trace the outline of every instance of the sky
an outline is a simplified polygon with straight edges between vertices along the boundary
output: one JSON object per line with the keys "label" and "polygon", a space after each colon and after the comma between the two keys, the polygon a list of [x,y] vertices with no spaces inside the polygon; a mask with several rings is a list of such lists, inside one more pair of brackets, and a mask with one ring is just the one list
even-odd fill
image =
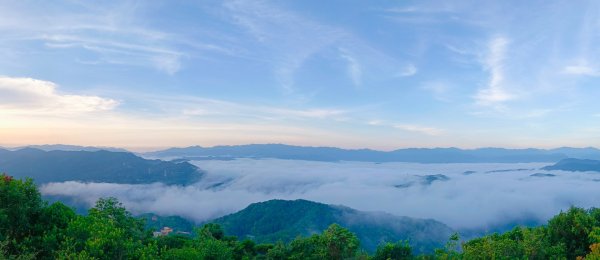
{"label": "sky", "polygon": [[0,3],[0,146],[62,143],[66,144],[121,147],[140,151],[175,146],[268,143],[390,150],[405,147],[575,147],[600,146],[600,30],[600,2],[596,1],[356,1],[74,1],[9,1]]}

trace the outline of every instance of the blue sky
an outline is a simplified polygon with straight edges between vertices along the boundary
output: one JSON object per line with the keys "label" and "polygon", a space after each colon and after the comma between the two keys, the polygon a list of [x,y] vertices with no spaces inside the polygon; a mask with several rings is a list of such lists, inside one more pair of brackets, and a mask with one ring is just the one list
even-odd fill
{"label": "blue sky", "polygon": [[0,145],[11,146],[27,144],[60,143],[124,147],[141,150],[173,146],[261,143],[280,143],[381,149],[386,150],[403,147],[517,147],[600,146],[600,46],[600,2],[596,1],[182,1],[51,1],[5,1],[0,7]]}

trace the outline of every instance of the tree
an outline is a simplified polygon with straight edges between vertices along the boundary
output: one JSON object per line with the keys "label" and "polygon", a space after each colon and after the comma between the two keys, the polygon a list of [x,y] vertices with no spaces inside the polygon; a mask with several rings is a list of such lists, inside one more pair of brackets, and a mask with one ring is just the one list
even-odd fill
{"label": "tree", "polygon": [[357,255],[359,247],[359,241],[357,237],[348,230],[336,224],[332,224],[320,235],[315,234],[307,238],[298,237],[290,243],[290,259],[346,259],[354,257]]}
{"label": "tree", "polygon": [[267,251],[266,257],[270,260],[283,260],[288,258],[288,251],[285,244],[283,242],[279,241]]}
{"label": "tree", "polygon": [[454,259],[459,258],[460,255],[458,251],[460,237],[458,233],[453,233],[449,238],[445,246],[445,248],[441,249],[436,249],[435,252],[435,258],[438,259]]}
{"label": "tree", "polygon": [[583,209],[574,207],[571,207],[568,211],[559,213],[558,215],[549,220],[547,229],[549,242],[554,245],[560,245],[564,250],[564,257],[570,259],[574,259],[578,256],[583,256],[588,252],[589,246],[589,235],[592,230],[596,220]]}
{"label": "tree", "polygon": [[332,224],[323,232],[322,237],[322,242],[326,248],[326,252],[325,256],[329,259],[346,259],[355,256],[358,251],[359,247],[359,241],[357,237],[353,233],[337,224]]}
{"label": "tree", "polygon": [[34,238],[39,236],[34,227],[39,220],[44,205],[41,196],[32,180],[28,179],[24,181],[14,179],[6,174],[0,174],[0,241],[5,241],[5,251],[11,255],[18,255],[33,251],[32,247],[36,245],[31,243]]}
{"label": "tree", "polygon": [[65,231],[66,239],[62,242],[61,247],[60,254],[65,255],[81,254],[100,259],[121,259],[134,258],[136,254],[144,251],[138,251],[144,246],[143,241],[148,234],[144,230],[143,222],[131,216],[119,202],[115,198],[99,199],[95,207],[89,210],[88,216],[79,216],[70,223]]}
{"label": "tree", "polygon": [[412,251],[410,245],[405,241],[399,241],[395,243],[386,243],[378,247],[372,260],[395,260],[412,259]]}
{"label": "tree", "polygon": [[222,228],[219,224],[213,223],[209,223],[207,224],[206,224],[201,228],[197,231],[199,238],[213,238],[219,240],[223,239],[225,236],[224,232]]}
{"label": "tree", "polygon": [[196,248],[200,253],[200,259],[209,260],[233,259],[233,251],[226,242],[214,239],[202,239]]}

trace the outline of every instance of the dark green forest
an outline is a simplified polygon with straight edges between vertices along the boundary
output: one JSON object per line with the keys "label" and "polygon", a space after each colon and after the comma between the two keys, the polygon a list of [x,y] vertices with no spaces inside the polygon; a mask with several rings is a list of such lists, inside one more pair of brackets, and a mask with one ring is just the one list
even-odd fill
{"label": "dark green forest", "polygon": [[236,237],[225,234],[220,225],[212,223],[197,227],[193,235],[171,235],[154,237],[151,230],[146,228],[145,219],[133,217],[115,198],[100,199],[85,215],[78,215],[70,208],[59,202],[50,204],[44,201],[35,184],[29,179],[24,181],[2,174],[0,178],[0,259],[584,259],[600,259],[600,208],[585,209],[573,207],[555,216],[545,225],[537,227],[517,227],[503,234],[494,234],[462,242],[458,234],[452,235],[444,247],[437,249],[432,254],[415,255],[407,240],[379,245],[374,253],[369,254],[362,250],[358,237],[347,229],[337,224],[331,225],[321,233],[303,237],[297,237],[287,243],[257,243],[251,240],[240,240]]}
{"label": "dark green forest", "polygon": [[379,212],[365,212],[342,206],[331,205],[305,200],[269,200],[262,202],[254,203],[242,210],[210,221],[219,224],[228,235],[233,235],[239,238],[251,238],[254,242],[271,243],[282,241],[287,244],[292,241],[298,236],[309,236],[327,229],[332,224],[338,224],[349,230],[360,239],[360,247],[372,254],[382,242],[407,241],[412,248],[413,253],[432,253],[436,248],[443,247],[447,240],[454,231],[443,223],[429,219],[419,219],[392,215]]}

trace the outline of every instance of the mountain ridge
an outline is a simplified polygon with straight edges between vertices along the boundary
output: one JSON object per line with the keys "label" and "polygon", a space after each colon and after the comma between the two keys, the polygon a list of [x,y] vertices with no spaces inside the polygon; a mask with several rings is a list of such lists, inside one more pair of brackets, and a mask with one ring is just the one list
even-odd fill
{"label": "mountain ridge", "polygon": [[15,151],[0,149],[0,172],[8,172],[16,178],[32,178],[39,184],[51,182],[77,181],[86,182],[104,182],[130,184],[145,184],[160,182],[167,184],[186,185],[195,182],[202,176],[203,172],[195,166],[187,162],[174,162],[158,160],[148,160],[128,152],[112,152],[103,150],[95,151],[45,151],[33,148],[25,148]]}
{"label": "mountain ridge", "polygon": [[568,158],[593,159],[600,159],[600,150],[592,147],[580,148],[563,147],[551,149],[526,148],[520,149],[498,148],[491,147],[472,149],[462,149],[453,147],[447,148],[405,148],[388,151],[381,151],[369,149],[346,149],[330,147],[297,146],[281,144],[251,144],[247,145],[225,145],[209,147],[194,146],[179,148],[173,148],[140,154],[150,158],[164,158],[168,157],[181,158],[193,160],[198,159],[202,160],[211,158],[220,159],[245,158],[267,158],[318,161],[353,161],[376,162],[403,162],[426,163],[517,163],[540,162],[555,162]]}
{"label": "mountain ridge", "polygon": [[28,148],[32,148],[41,150],[46,151],[99,151],[103,150],[113,152],[131,152],[125,149],[114,147],[92,146],[69,145],[67,144],[45,144],[41,145],[28,145],[11,148],[6,148],[0,147],[0,149],[4,149],[14,151],[23,149]]}
{"label": "mountain ridge", "polygon": [[546,166],[541,169],[548,170],[557,170],[577,172],[587,172],[585,171],[593,172],[600,172],[600,160],[582,159],[571,158],[567,158],[560,161],[552,165]]}
{"label": "mountain ridge", "polygon": [[276,242],[280,240],[288,242],[299,236],[308,236],[322,232],[331,224],[336,223],[357,234],[364,248],[369,251],[373,251],[380,244],[386,242],[396,242],[400,240],[407,240],[417,252],[430,252],[435,248],[442,247],[454,230],[439,221],[431,219],[420,219],[398,216],[383,212],[376,212],[362,211],[339,205],[331,205],[302,199],[294,200],[285,200],[275,199],[251,204],[238,212],[209,221],[221,225],[226,233],[236,236],[241,239],[249,238],[258,242]]}

